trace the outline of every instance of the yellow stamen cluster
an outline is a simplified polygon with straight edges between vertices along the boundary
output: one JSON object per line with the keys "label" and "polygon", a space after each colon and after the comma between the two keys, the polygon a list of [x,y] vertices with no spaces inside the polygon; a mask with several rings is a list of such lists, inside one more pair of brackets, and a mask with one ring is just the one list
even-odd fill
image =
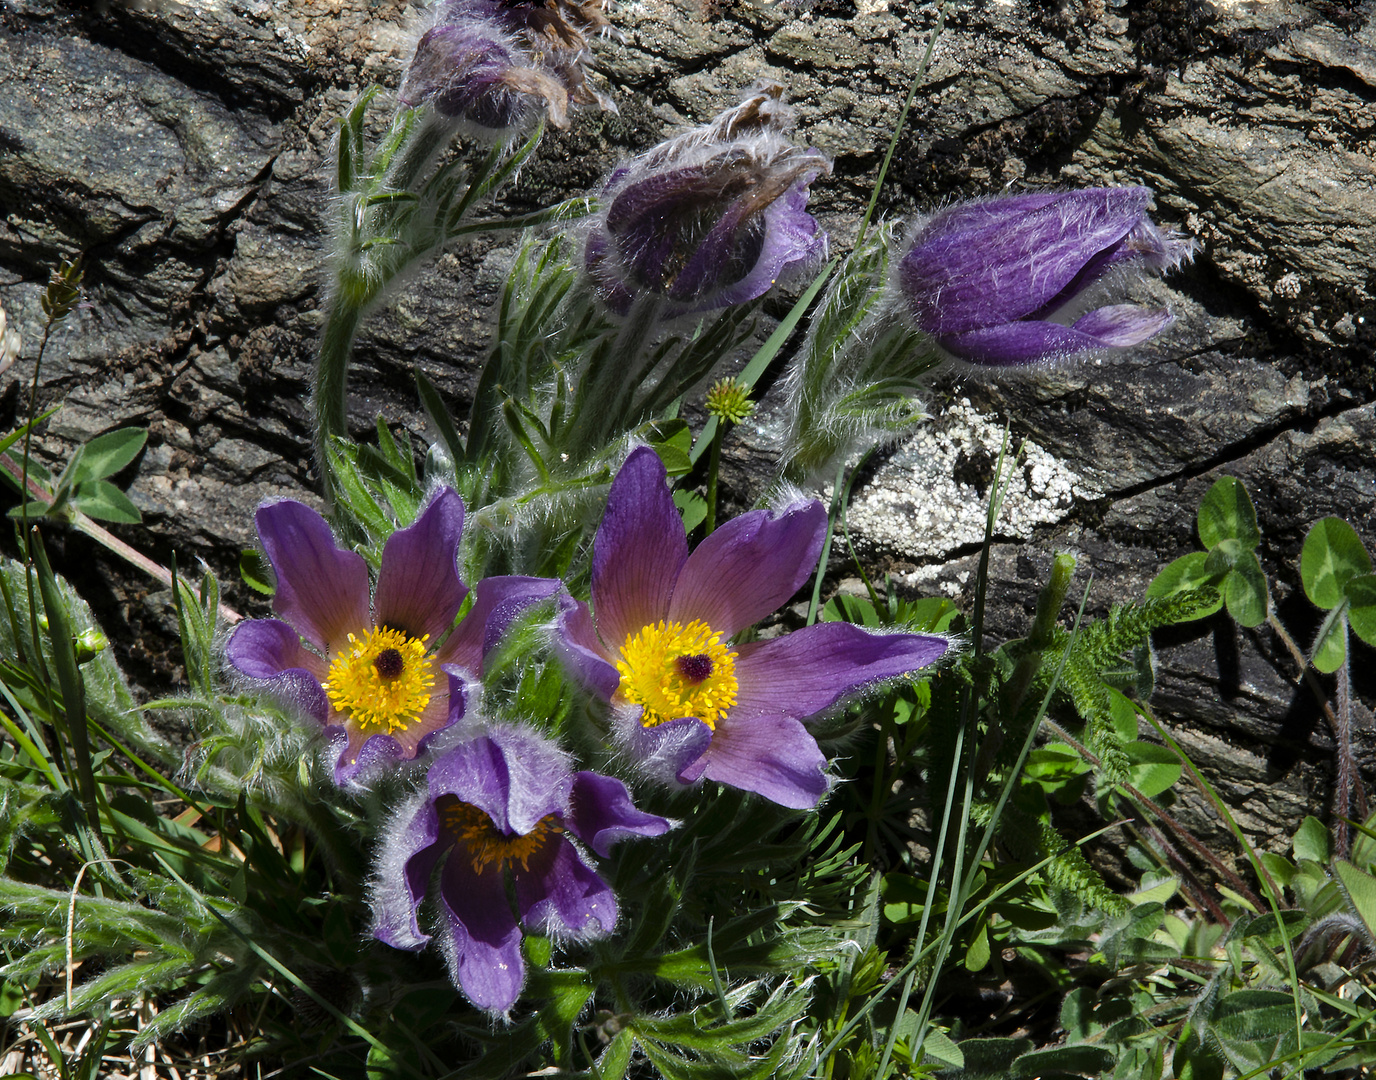
{"label": "yellow stamen cluster", "polygon": [[430,702],[435,676],[430,658],[426,654],[427,636],[415,640],[392,628],[378,628],[361,636],[348,634],[348,645],[333,658],[324,688],[335,709],[346,714],[365,731],[372,729],[388,734],[407,727],[416,720]]}
{"label": "yellow stamen cluster", "polygon": [[474,805],[462,802],[452,795],[445,795],[437,802],[436,807],[442,825],[456,844],[463,847],[476,873],[481,874],[488,865],[496,864],[498,868],[518,862],[523,870],[529,870],[528,862],[542,847],[550,837],[565,831],[557,814],[549,814],[538,821],[530,833],[519,835],[507,835],[501,832],[488,814]]}
{"label": "yellow stamen cluster", "polygon": [[713,728],[736,702],[738,686],[735,670],[736,655],[708,625],[696,619],[687,624],[658,622],[628,636],[616,665],[621,677],[618,695],[625,701],[643,706],[642,724],[648,728],[679,717],[693,716]]}

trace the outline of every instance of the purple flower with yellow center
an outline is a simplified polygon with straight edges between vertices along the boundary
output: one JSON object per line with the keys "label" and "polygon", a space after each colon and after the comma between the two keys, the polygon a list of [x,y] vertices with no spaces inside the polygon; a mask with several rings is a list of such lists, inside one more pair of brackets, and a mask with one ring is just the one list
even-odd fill
{"label": "purple flower with yellow center", "polygon": [[764,295],[781,278],[816,264],[826,253],[827,235],[806,211],[809,183],[832,168],[828,159],[817,150],[800,148],[785,137],[793,116],[781,100],[782,87],[772,84],[748,94],[740,105],[726,111],[709,124],[665,142],[613,173],[600,197],[601,211],[591,222],[585,246],[585,266],[610,310],[624,315],[640,297],[657,297],[670,316],[698,313],[744,303]]}
{"label": "purple flower with yellow center", "polygon": [[904,303],[915,324],[955,357],[986,366],[1014,366],[1064,358],[1092,350],[1136,345],[1154,336],[1173,321],[1168,310],[1125,304],[1101,306],[1082,314],[1094,286],[1114,270],[1128,268],[1165,272],[1191,257],[1193,243],[1155,225],[1146,214],[1152,195],[1144,187],[1115,187],[1062,192],[1031,193],[972,202],[939,211],[917,229],[897,269],[897,283]]}
{"label": "purple flower with yellow center", "polygon": [[514,1004],[524,983],[520,928],[558,938],[593,938],[612,931],[619,911],[613,891],[589,864],[583,847],[605,858],[612,844],[634,836],[657,837],[672,827],[667,819],[636,810],[622,781],[591,772],[571,772],[566,756],[549,741],[529,730],[496,726],[484,734],[440,753],[428,770],[426,791],[400,809],[383,835],[371,891],[375,937],[398,949],[419,950],[432,939],[421,930],[416,915],[438,860],[448,853],[439,877],[440,943],[455,983],[478,1008],[502,1015]]}
{"label": "purple flower with yellow center", "polygon": [[753,511],[726,522],[689,554],[684,528],[667,486],[665,468],[654,451],[642,447],[631,454],[613,482],[592,555],[591,606],[566,598],[559,620],[559,642],[568,665],[587,686],[612,704],[614,735],[628,756],[657,778],[682,785],[706,779],[756,793],[789,808],[812,808],[827,790],[826,760],[804,722],[877,683],[913,673],[941,658],[950,645],[943,637],[911,633],[873,634],[846,623],[819,624],[772,639],[733,645],[732,638],[788,601],[813,573],[823,540],[827,515],[819,501],[799,501],[779,512]]}
{"label": "purple flower with yellow center", "polygon": [[467,614],[456,628],[454,622],[469,593],[457,570],[457,553],[463,520],[463,502],[452,489],[443,488],[431,499],[413,525],[396,531],[385,543],[375,593],[370,587],[368,567],[361,555],[338,546],[325,519],[304,504],[289,499],[262,505],[255,516],[261,545],[278,578],[272,606],[281,619],[249,620],[237,626],[225,649],[228,662],[241,676],[311,717],[343,743],[335,768],[335,782],[344,785],[373,763],[414,758],[434,735],[463,717],[468,683],[481,674],[483,658],[513,619],[528,605],[553,594],[561,587],[555,579],[497,576],[480,581]]}

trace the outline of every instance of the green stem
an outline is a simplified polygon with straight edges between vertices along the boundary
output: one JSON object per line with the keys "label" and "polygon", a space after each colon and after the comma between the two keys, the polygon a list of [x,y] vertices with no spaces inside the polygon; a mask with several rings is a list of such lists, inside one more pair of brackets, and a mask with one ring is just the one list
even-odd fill
{"label": "green stem", "polygon": [[711,440],[706,494],[707,510],[704,526],[704,537],[710,535],[715,530],[718,495],[718,484],[722,444],[725,431],[724,422],[720,420]]}
{"label": "green stem", "polygon": [[353,297],[346,297],[344,289],[337,287],[328,307],[315,375],[314,393],[312,402],[316,420],[315,455],[327,503],[331,501],[333,488],[328,455],[329,442],[335,437],[347,438],[347,384],[353,344],[363,316],[364,303]]}

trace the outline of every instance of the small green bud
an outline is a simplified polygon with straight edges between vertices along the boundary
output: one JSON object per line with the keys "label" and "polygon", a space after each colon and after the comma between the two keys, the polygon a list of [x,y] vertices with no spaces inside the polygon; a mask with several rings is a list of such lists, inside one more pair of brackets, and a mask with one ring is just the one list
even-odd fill
{"label": "small green bud", "polygon": [[720,379],[709,390],[706,397],[706,408],[709,414],[723,421],[738,424],[753,412],[756,404],[749,399],[749,389],[733,379]]}
{"label": "small green bud", "polygon": [[75,636],[73,640],[77,663],[82,664],[87,663],[109,647],[109,638],[97,628],[92,627]]}

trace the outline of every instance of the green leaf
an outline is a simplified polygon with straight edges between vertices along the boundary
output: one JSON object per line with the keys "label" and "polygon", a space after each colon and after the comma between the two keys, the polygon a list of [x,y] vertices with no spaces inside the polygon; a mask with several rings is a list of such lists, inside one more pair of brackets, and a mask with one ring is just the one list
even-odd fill
{"label": "green leaf", "polygon": [[121,490],[107,480],[98,480],[78,486],[73,503],[81,512],[94,519],[126,524],[139,524],[142,520],[140,511]]}
{"label": "green leaf", "polygon": [[1261,543],[1255,510],[1245,486],[1234,477],[1223,477],[1214,484],[1201,502],[1197,518],[1197,526],[1201,541],[1207,550],[1227,539],[1237,540],[1246,549],[1253,550]]}
{"label": "green leaf", "polygon": [[[1166,566],[1149,585],[1145,595],[1147,599],[1165,599],[1207,585],[1216,584],[1220,577],[1208,569],[1209,554],[1205,552],[1193,552],[1175,560]],[[1198,612],[1193,618],[1198,619],[1211,615],[1222,607],[1222,599],[1219,603]]]}
{"label": "green leaf", "polygon": [[963,1039],[958,1045],[965,1060],[963,1070],[952,1075],[960,1080],[1006,1080],[1014,1060],[1030,1051],[1033,1045],[1030,1039],[996,1038]]}
{"label": "green leaf", "polygon": [[1350,863],[1339,859],[1334,865],[1334,869],[1352,905],[1365,924],[1370,934],[1376,937],[1376,878]]}
{"label": "green leaf", "polygon": [[845,622],[860,626],[877,627],[881,624],[879,613],[867,597],[848,594],[837,594],[824,605],[820,618],[822,622]]}
{"label": "green leaf", "polygon": [[1108,1049],[1080,1044],[1055,1047],[1031,1052],[1021,1056],[1013,1062],[1009,1072],[1014,1077],[1035,1077],[1068,1073],[1072,1075],[1095,1075],[1113,1068],[1116,1058]]}
{"label": "green leaf", "polygon": [[1293,838],[1293,851],[1296,859],[1308,859],[1326,865],[1331,857],[1331,838],[1328,828],[1314,816],[1306,816]]}
{"label": "green leaf", "polygon": [[1372,646],[1376,646],[1376,575],[1368,574],[1349,579],[1345,589],[1345,595],[1349,602],[1348,621],[1353,632],[1363,641]]}
{"label": "green leaf", "polygon": [[1326,610],[1334,608],[1341,602],[1347,583],[1353,578],[1371,573],[1371,560],[1355,531],[1343,520],[1331,516],[1322,519],[1312,527],[1303,545],[1300,567],[1302,583],[1306,594],[1315,605]]}
{"label": "green leaf", "polygon": [[690,533],[705,520],[707,513],[707,501],[695,492],[683,490],[677,490],[673,492],[673,501],[683,519],[685,530]]}
{"label": "green leaf", "polygon": [[1330,612],[1318,632],[1312,649],[1311,660],[1316,669],[1324,673],[1332,673],[1341,667],[1347,656],[1347,620],[1342,616],[1346,613],[1344,608]]}
{"label": "green leaf", "polygon": [[644,426],[640,432],[660,457],[670,478],[686,475],[693,468],[690,456],[693,441],[691,430],[685,420],[675,419]]}
{"label": "green leaf", "polygon": [[979,933],[967,948],[964,962],[966,969],[972,972],[977,972],[983,970],[991,960],[992,952],[987,930],[987,925],[981,925]]}
{"label": "green leaf", "polygon": [[96,437],[84,445],[82,454],[72,477],[73,483],[78,485],[105,478],[116,474],[135,459],[147,440],[148,430],[139,428],[122,428]]}
{"label": "green leaf", "polygon": [[1269,608],[1269,593],[1267,579],[1254,552],[1245,552],[1223,582],[1223,593],[1229,614],[1242,627],[1253,628],[1265,622]]}
{"label": "green leaf", "polygon": [[1127,744],[1126,748],[1130,763],[1130,782],[1148,798],[1154,798],[1174,785],[1182,775],[1182,767],[1176,755],[1169,748],[1146,742],[1137,741]]}
{"label": "green leaf", "polygon": [[268,596],[274,595],[276,590],[275,577],[270,564],[262,552],[255,548],[246,548],[241,551],[239,562],[240,575],[248,586],[258,592]]}
{"label": "green leaf", "polygon": [[1212,1021],[1213,1032],[1226,1042],[1233,1041],[1243,1042],[1274,1041],[1295,1028],[1294,998],[1288,993],[1272,990],[1239,990],[1223,998],[1216,1007]]}
{"label": "green leaf", "polygon": [[925,1057],[951,1068],[963,1069],[965,1065],[965,1058],[960,1048],[940,1029],[933,1027],[929,1028],[921,1049]]}

